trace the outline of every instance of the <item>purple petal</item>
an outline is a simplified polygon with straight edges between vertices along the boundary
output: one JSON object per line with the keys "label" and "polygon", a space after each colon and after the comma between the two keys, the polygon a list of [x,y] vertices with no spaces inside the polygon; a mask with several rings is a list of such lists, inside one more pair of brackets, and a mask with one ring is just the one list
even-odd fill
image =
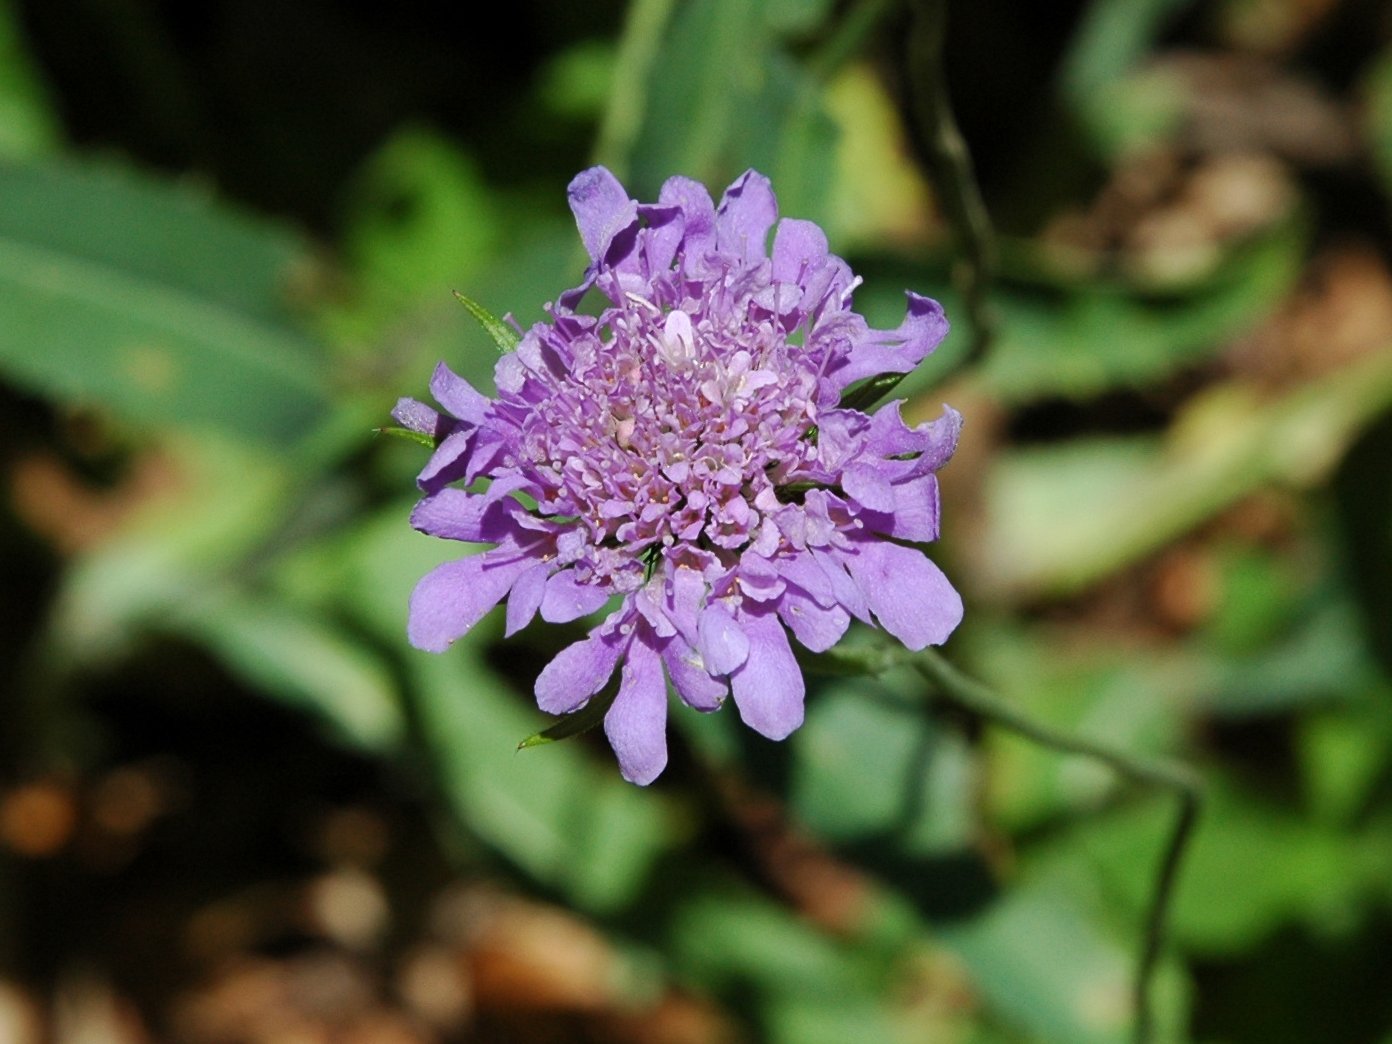
{"label": "purple petal", "polygon": [[664,663],[673,686],[684,703],[699,711],[709,712],[719,709],[728,694],[727,685],[711,677],[705,669],[700,655],[678,635],[664,646],[662,653]]}
{"label": "purple petal", "polygon": [[819,605],[804,593],[794,588],[788,588],[779,604],[779,616],[803,646],[814,652],[823,652],[835,645],[846,632],[850,619],[849,614],[839,606],[825,607]]}
{"label": "purple petal", "polygon": [[749,726],[770,739],[782,740],[803,722],[805,689],[802,675],[782,626],[774,614],[758,615],[749,614],[741,617],[741,626],[749,641],[749,654],[743,665],[731,675],[732,692],[742,720]]}
{"label": "purple petal", "polygon": [[600,608],[608,599],[610,592],[600,585],[580,583],[572,569],[555,573],[547,582],[540,608],[542,619],[552,623],[565,623],[579,618]]}
{"label": "purple petal", "polygon": [[406,429],[438,438],[451,426],[449,421],[441,416],[437,410],[413,398],[400,398],[391,412],[391,416]]}
{"label": "purple petal", "polygon": [[777,219],[777,205],[769,180],[751,169],[742,175],[727,190],[718,209],[716,220],[717,248],[721,253],[729,254],[747,261],[753,261],[766,256],[766,242],[769,230]]}
{"label": "purple petal", "polygon": [[919,551],[892,543],[867,541],[857,545],[856,553],[844,556],[846,565],[882,627],[914,651],[944,642],[961,621],[963,610],[961,598],[938,567]]}
{"label": "purple petal", "polygon": [[542,669],[535,683],[535,695],[540,709],[550,714],[564,714],[575,710],[604,687],[612,674],[625,643],[615,629],[596,632],[564,649]]}
{"label": "purple petal", "polygon": [[534,566],[523,573],[514,583],[509,594],[506,609],[506,620],[505,637],[509,637],[526,626],[532,619],[541,603],[546,580],[552,569],[548,564],[542,563]]}
{"label": "purple petal", "polygon": [[839,554],[813,549],[808,552],[822,569],[832,587],[836,601],[853,616],[865,622],[870,622],[870,607],[862,590],[847,572]]}
{"label": "purple petal", "polygon": [[697,623],[699,611],[706,592],[706,582],[698,570],[683,565],[673,569],[667,588],[667,616],[688,644],[694,644],[697,639]]}
{"label": "purple petal", "polygon": [[809,554],[802,553],[782,557],[777,562],[780,574],[792,584],[800,588],[823,606],[829,606],[837,602],[831,581],[824,570]]}
{"label": "purple petal", "polygon": [[679,207],[683,216],[683,236],[680,246],[683,256],[683,267],[688,271],[704,270],[706,259],[715,246],[715,207],[705,187],[692,179],[675,175],[664,183],[659,198],[661,204]]}
{"label": "purple petal", "polygon": [[598,262],[603,258],[615,236],[636,222],[637,206],[614,175],[603,167],[597,166],[583,171],[572,180],[568,189],[569,202],[586,249],[593,261]]}
{"label": "purple petal", "polygon": [[749,640],[737,622],[723,606],[716,603],[707,606],[699,615],[697,648],[709,673],[716,675],[729,674],[742,664],[749,652]]}
{"label": "purple petal", "polygon": [[928,458],[933,471],[945,464],[955,450],[962,426],[962,417],[955,409],[945,405],[942,416],[911,428],[906,425],[901,416],[902,400],[893,400],[883,406],[871,417],[865,449],[874,456],[885,458],[913,454]]}
{"label": "purple petal", "polygon": [[824,232],[813,222],[791,218],[780,221],[775,235],[772,254],[772,277],[776,282],[804,284],[808,273],[822,265],[828,255],[828,243]]}
{"label": "purple petal", "polygon": [[915,365],[933,351],[948,334],[950,326],[940,302],[907,290],[908,305],[905,318],[895,333],[896,338],[903,342],[900,351],[913,358]]}
{"label": "purple petal", "polygon": [[440,443],[416,480],[421,488],[432,491],[464,477],[472,457],[471,448],[472,437],[476,433],[471,429],[461,429],[453,432]]}
{"label": "purple petal", "polygon": [[491,400],[479,392],[466,380],[451,371],[444,362],[437,365],[430,382],[431,395],[454,417],[476,426],[482,423]]}
{"label": "purple petal", "polygon": [[937,476],[929,473],[894,486],[895,504],[893,512],[888,514],[866,513],[861,516],[868,529],[888,536],[915,542],[925,542],[936,540],[939,534],[939,497]]}
{"label": "purple petal", "polygon": [[639,785],[647,785],[661,773],[667,762],[667,747],[665,738],[667,699],[661,660],[657,652],[640,639],[630,645],[623,667],[618,695],[605,716],[604,729],[625,779]]}
{"label": "purple petal", "polygon": [[845,469],[842,474],[842,487],[848,495],[863,506],[873,511],[890,512],[895,509],[896,499],[895,491],[886,479],[874,466],[867,464],[855,464]]}
{"label": "purple petal", "polygon": [[664,206],[676,206],[682,211],[688,236],[715,233],[715,207],[710,195],[704,185],[690,178],[678,175],[668,178],[660,190],[659,203]]}
{"label": "purple petal", "polygon": [[642,237],[641,255],[645,263],[644,277],[650,279],[668,271],[671,267],[685,232],[685,216],[678,205],[640,205],[637,209],[645,227]]}
{"label": "purple petal", "polygon": [[506,497],[503,490],[494,491],[501,482],[482,495],[454,488],[441,489],[423,498],[416,506],[411,515],[411,525],[419,531],[442,538],[470,542],[499,543],[508,538],[521,536],[523,528],[513,519],[524,510],[516,500]]}
{"label": "purple petal", "polygon": [[411,595],[409,607],[408,637],[412,645],[425,651],[442,652],[453,642],[465,634],[502,599],[517,578],[535,563],[528,557],[516,557],[515,549],[502,553],[496,550],[439,565],[419,582]]}
{"label": "purple petal", "polygon": [[842,389],[859,379],[890,373],[908,373],[940,343],[948,331],[949,325],[939,302],[908,291],[908,307],[906,317],[897,330],[890,332],[870,330],[855,343],[848,354],[828,369],[828,375],[836,388]]}

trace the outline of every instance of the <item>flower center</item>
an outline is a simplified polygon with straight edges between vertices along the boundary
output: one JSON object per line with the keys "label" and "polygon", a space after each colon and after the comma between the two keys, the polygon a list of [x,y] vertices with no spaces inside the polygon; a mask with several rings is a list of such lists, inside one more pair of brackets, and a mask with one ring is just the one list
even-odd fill
{"label": "flower center", "polygon": [[684,548],[696,548],[730,559],[755,540],[772,551],[780,538],[766,514],[778,506],[773,488],[789,481],[815,450],[803,436],[815,422],[815,378],[804,353],[769,322],[751,322],[746,316],[724,324],[677,309],[664,313],[644,300],[630,308],[610,310],[605,325],[571,343],[573,358],[565,373],[551,376],[548,397],[533,406],[524,424],[523,463],[546,494],[538,500],[543,513],[578,517],[589,547],[576,552],[577,568],[588,565],[604,580],[642,569],[641,553],[679,555]]}

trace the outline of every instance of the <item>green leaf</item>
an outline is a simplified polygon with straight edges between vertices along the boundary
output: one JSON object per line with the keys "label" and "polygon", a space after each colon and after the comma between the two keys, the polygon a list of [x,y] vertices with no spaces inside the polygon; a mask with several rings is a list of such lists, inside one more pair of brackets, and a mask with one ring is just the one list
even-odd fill
{"label": "green leaf", "polygon": [[769,177],[777,194],[780,214],[824,222],[830,211],[831,190],[836,176],[839,130],[826,110],[821,82],[772,44],[763,55],[763,74],[748,96],[739,100],[739,117],[731,124],[725,150],[728,166],[737,172],[752,166]]}
{"label": "green leaf", "polygon": [[706,988],[721,993],[745,994],[752,989],[759,995],[782,995],[806,1000],[820,996],[864,995],[876,988],[872,965],[855,951],[821,934],[783,908],[752,893],[706,885],[687,888],[670,926],[672,956],[679,973]]}
{"label": "green leaf", "polygon": [[[1190,4],[1193,0],[1092,0],[1078,26],[1061,67],[1060,82],[1062,96],[1104,153],[1114,153],[1138,142],[1137,125],[1144,131],[1166,123],[1174,116],[1173,91],[1158,88],[1130,75],[1156,41],[1168,21]],[[1121,109],[1129,119],[1117,117]]]}
{"label": "green leaf", "polygon": [[730,159],[724,155],[726,138],[737,121],[733,118],[760,78],[768,37],[754,0],[692,0],[679,6],[662,43],[649,80],[646,112],[632,152],[631,190],[640,198],[653,198],[661,183],[675,170],[708,184],[732,174]]}
{"label": "green leaf", "polygon": [[808,706],[807,718],[794,749],[790,800],[799,820],[828,841],[843,843],[888,838],[899,853],[919,855],[969,847],[975,833],[975,812],[970,802],[970,756],[955,736],[939,732],[921,706],[890,703],[883,685],[862,681],[826,686]]}
{"label": "green leaf", "polygon": [[1349,583],[1362,615],[1360,630],[1387,677],[1392,679],[1392,609],[1392,483],[1387,482],[1387,463],[1392,452],[1392,411],[1380,418],[1353,447],[1335,476],[1334,487],[1341,540],[1340,549]]}
{"label": "green leaf", "polygon": [[399,693],[386,666],[362,645],[328,623],[279,600],[232,594],[211,599],[196,599],[179,613],[166,618],[161,629],[175,631],[201,643],[264,694],[324,720],[338,738],[364,750],[381,754],[398,747],[405,731]]}
{"label": "green leaf", "polygon": [[65,574],[49,627],[49,640],[65,667],[79,667],[121,653],[138,634],[166,623],[213,594],[226,591],[234,574],[245,574],[245,562],[254,549],[264,548],[304,493],[304,476],[295,473],[288,459],[265,448],[224,438],[168,438],[164,445],[174,473],[185,477],[185,484],[169,495],[152,500],[114,536],[77,558]]}
{"label": "green leaf", "polygon": [[215,428],[279,445],[293,441],[321,422],[327,411],[327,369],[319,349],[288,323],[284,305],[286,281],[300,256],[298,245],[281,231],[253,223],[186,192],[125,172],[52,163],[26,165],[0,164],[0,374],[43,395],[108,410],[139,426],[167,424]]}
{"label": "green leaf", "polygon": [[1162,546],[1251,491],[1269,483],[1307,485],[1324,477],[1364,426],[1392,405],[1392,352],[1372,355],[1302,386],[1274,402],[1259,401],[1251,388],[1237,382],[1213,386],[1190,404],[1163,446],[1148,438],[1049,447],[1006,455],[989,481],[986,542],[991,582],[998,590],[1029,597],[1077,591]]}
{"label": "green leaf", "polygon": [[867,412],[898,386],[906,375],[898,373],[890,373],[869,378],[852,386],[843,395],[839,403],[839,408]]}
{"label": "green leaf", "polygon": [[62,136],[59,121],[47,99],[37,71],[27,52],[13,4],[8,0],[0,0],[0,159],[27,159],[49,154],[59,145]]}
{"label": "green leaf", "polygon": [[562,716],[552,725],[546,729],[529,736],[518,744],[518,750],[540,746],[579,735],[601,724],[617,695],[617,688],[607,698],[603,695],[592,698],[578,710]]}
{"label": "green leaf", "polygon": [[498,204],[473,158],[453,141],[434,130],[414,127],[399,131],[366,162],[350,190],[345,240],[355,271],[373,293],[394,296],[398,310],[403,296],[431,298],[444,295],[449,287],[482,267],[502,235]]}
{"label": "green leaf", "polygon": [[770,29],[761,5],[753,0],[694,0],[680,5],[659,50],[648,85],[646,112],[632,154],[632,190],[641,198],[649,198],[672,172],[679,171],[707,184],[716,194],[727,180],[751,165],[773,179],[783,214],[816,219],[824,218],[836,166],[836,126],[824,109],[821,84],[783,51]]}
{"label": "green leaf", "polygon": [[1376,167],[1381,177],[1384,197],[1392,206],[1392,49],[1386,49],[1374,61],[1364,79],[1364,93],[1368,102],[1364,108],[1367,135]]}
{"label": "green leaf", "polygon": [[832,8],[832,0],[764,0],[764,18],[771,30],[781,35],[797,36],[806,34],[815,29],[825,21]]}
{"label": "green leaf", "polygon": [[431,436],[415,430],[397,426],[387,426],[374,429],[376,433],[411,442],[434,449],[437,444],[436,440]]}
{"label": "green leaf", "polygon": [[1083,1044],[1116,1044],[1127,1039],[1131,1021],[1130,1000],[1131,953],[1101,931],[1071,888],[1060,882],[1031,881],[1018,882],[983,914],[966,921],[937,926],[939,941],[964,962],[991,1010],[1035,1039]]}
{"label": "green leaf", "polygon": [[1303,222],[1295,219],[1231,249],[1209,278],[1184,292],[1153,296],[1122,287],[1076,286],[1063,293],[1018,287],[996,294],[1002,333],[984,367],[988,381],[997,392],[1014,402],[1047,395],[1086,398],[1119,387],[1140,387],[1210,355],[1225,338],[1264,315],[1295,281],[1302,261],[1307,231]]}
{"label": "green leaf", "polygon": [[636,898],[655,859],[669,844],[664,805],[656,795],[623,782],[608,751],[599,760],[579,744],[556,744],[531,756],[518,756],[515,736],[527,733],[536,713],[483,660],[483,634],[492,628],[480,626],[442,655],[407,652],[412,694],[437,780],[458,820],[546,886],[558,890],[583,909],[618,910]]}
{"label": "green leaf", "polygon": [[[1275,800],[1254,790],[1241,790],[1222,776],[1210,776],[1206,790],[1206,806],[1185,865],[1172,916],[1172,935],[1183,946],[1211,955],[1243,953],[1294,921],[1315,925],[1356,904],[1361,893],[1380,886],[1386,870],[1385,831],[1370,832],[1358,843],[1323,824],[1312,823],[1303,810],[1283,807]],[[1157,838],[1163,838],[1173,815],[1173,803],[1158,798],[1088,821],[1056,840],[1060,860],[1075,860],[1080,846],[1094,863],[1110,893],[1121,897],[1139,918],[1152,888]]]}
{"label": "green leaf", "polygon": [[520,341],[520,337],[517,332],[486,310],[483,306],[456,290],[452,292],[455,297],[493,340],[499,351],[504,353],[514,350]]}

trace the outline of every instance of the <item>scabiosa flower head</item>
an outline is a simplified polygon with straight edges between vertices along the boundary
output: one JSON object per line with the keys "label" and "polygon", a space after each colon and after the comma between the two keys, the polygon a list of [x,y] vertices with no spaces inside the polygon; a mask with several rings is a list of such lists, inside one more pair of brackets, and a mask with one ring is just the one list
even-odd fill
{"label": "scabiosa flower head", "polygon": [[[621,679],[603,723],[625,778],[646,785],[666,766],[667,679],[686,705],[713,712],[731,695],[745,724],[773,740],[788,736],[803,720],[804,683],[787,635],[816,652],[835,645],[853,617],[882,627],[913,650],[944,641],[962,618],[960,596],[917,545],[938,536],[938,471],[955,449],[961,418],[950,408],[936,421],[909,428],[894,401],[870,415],[841,405],[844,392],[857,380],[910,371],[945,335],[948,325],[938,303],[910,292],[905,320],[895,331],[874,331],[850,306],[856,279],[813,222],[778,218],[769,180],[750,170],[732,184],[717,207],[701,184],[672,177],[654,204],[637,204],[608,170],[597,167],[579,174],[569,187],[570,203],[591,262],[581,285],[563,295],[496,365],[497,398],[489,399],[441,364],[430,387],[443,412],[405,398],[393,413],[400,423],[436,439],[437,449],[418,479],[425,495],[411,517],[415,528],[438,537],[495,545],[482,553],[441,565],[420,581],[410,601],[409,638],[420,649],[441,652],[506,597],[506,632],[511,635],[537,615],[559,624],[616,604],[589,636],[567,647],[539,673],[535,689],[540,709],[557,715],[575,711],[601,692],[617,668]],[[596,290],[607,303],[597,316],[578,311],[581,298]]]}

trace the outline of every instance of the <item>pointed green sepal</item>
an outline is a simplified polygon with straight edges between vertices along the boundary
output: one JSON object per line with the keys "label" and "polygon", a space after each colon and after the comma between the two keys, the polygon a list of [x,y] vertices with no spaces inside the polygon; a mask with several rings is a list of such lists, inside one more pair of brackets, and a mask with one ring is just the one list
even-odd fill
{"label": "pointed green sepal", "polygon": [[374,433],[382,435],[386,435],[420,444],[433,449],[437,446],[437,439],[427,434],[403,427],[390,426],[374,428]]}
{"label": "pointed green sepal", "polygon": [[610,693],[602,694],[592,699],[582,707],[575,711],[560,717],[549,728],[529,736],[518,744],[518,750],[539,746],[576,736],[600,724],[617,696],[617,688]]}
{"label": "pointed green sepal", "polygon": [[480,304],[456,290],[452,293],[492,339],[500,352],[509,352],[515,349],[520,341],[520,336],[507,324],[493,315]]}
{"label": "pointed green sepal", "polygon": [[847,390],[839,402],[839,408],[865,411],[880,401],[900,383],[906,375],[895,373],[887,373],[868,378]]}

